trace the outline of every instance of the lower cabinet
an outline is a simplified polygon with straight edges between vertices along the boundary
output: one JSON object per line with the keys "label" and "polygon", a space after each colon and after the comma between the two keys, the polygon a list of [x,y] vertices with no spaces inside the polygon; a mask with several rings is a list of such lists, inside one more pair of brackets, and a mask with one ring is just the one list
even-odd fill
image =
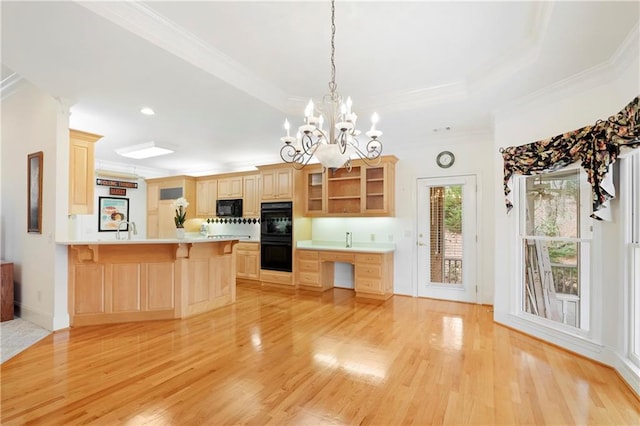
{"label": "lower cabinet", "polygon": [[322,291],[334,287],[334,262],[350,263],[354,265],[354,288],[357,296],[369,298],[386,299],[393,295],[393,253],[375,253],[346,251],[298,250],[296,259],[296,281],[298,286],[303,289]]}
{"label": "lower cabinet", "polygon": [[393,294],[393,253],[363,253],[355,255],[354,279],[355,281],[354,286],[357,295],[385,299],[389,297]]}
{"label": "lower cabinet", "polygon": [[247,280],[260,280],[260,243],[248,243],[244,242],[236,244],[236,278]]}

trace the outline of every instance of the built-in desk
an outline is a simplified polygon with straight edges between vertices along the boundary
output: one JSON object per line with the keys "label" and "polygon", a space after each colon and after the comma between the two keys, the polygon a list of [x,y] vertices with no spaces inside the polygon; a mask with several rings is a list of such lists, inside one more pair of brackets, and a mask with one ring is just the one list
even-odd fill
{"label": "built-in desk", "polygon": [[393,252],[396,248],[392,245],[355,245],[349,248],[332,243],[303,242],[297,245],[297,281],[299,288],[317,291],[324,291],[333,287],[335,262],[350,263],[354,265],[354,287],[357,297],[362,297],[380,299],[387,299],[393,295]]}

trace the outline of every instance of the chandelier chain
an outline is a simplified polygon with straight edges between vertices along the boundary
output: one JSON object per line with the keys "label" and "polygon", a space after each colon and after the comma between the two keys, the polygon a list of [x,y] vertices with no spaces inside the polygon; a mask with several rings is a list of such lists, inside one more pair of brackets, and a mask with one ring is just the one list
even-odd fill
{"label": "chandelier chain", "polygon": [[336,74],[335,59],[335,34],[336,30],[335,21],[335,2],[336,1],[332,0],[331,5],[331,80],[329,83],[329,87],[331,94],[331,98],[335,99],[336,95],[337,85],[335,81]]}

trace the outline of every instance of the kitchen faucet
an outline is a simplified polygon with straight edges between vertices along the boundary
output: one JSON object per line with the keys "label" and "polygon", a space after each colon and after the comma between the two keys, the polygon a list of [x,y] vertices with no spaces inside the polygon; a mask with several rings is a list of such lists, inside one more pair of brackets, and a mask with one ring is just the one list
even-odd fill
{"label": "kitchen faucet", "polygon": [[116,230],[116,240],[120,240],[120,229],[122,224],[126,224],[130,225],[127,232],[127,239],[131,241],[131,233],[133,232],[134,235],[137,235],[137,231],[136,227],[135,222],[123,221],[118,224],[118,226]]}

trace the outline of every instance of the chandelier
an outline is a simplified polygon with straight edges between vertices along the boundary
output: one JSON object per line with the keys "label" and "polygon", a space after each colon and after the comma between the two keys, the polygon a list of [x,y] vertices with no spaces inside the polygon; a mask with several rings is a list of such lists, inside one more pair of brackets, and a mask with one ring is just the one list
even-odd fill
{"label": "chandelier", "polygon": [[[285,118],[284,127],[288,134],[280,139],[285,144],[281,147],[280,154],[284,162],[291,163],[297,170],[305,167],[314,156],[326,168],[339,168],[344,166],[350,170],[352,157],[357,156],[369,165],[379,164],[382,150],[382,142],[378,139],[383,133],[375,128],[379,118],[377,114],[373,114],[371,120],[372,124],[370,130],[365,133],[369,141],[361,148],[357,137],[362,133],[356,127],[357,115],[351,110],[352,102],[349,96],[344,103],[341,96],[337,91],[335,63],[335,0],[331,0],[331,80],[328,84],[330,93],[324,95],[322,106],[316,107],[311,99],[305,109],[304,124],[298,128],[296,136],[290,136],[290,122]],[[322,128],[326,121],[327,129]]]}

